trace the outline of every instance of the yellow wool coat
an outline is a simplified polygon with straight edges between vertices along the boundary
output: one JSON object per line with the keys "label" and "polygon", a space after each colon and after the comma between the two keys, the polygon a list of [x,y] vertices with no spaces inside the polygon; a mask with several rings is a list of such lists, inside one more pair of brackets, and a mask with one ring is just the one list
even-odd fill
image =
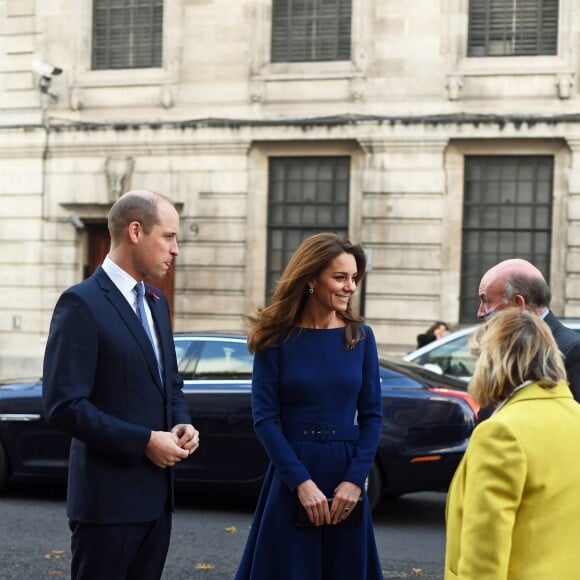
{"label": "yellow wool coat", "polygon": [[574,401],[567,383],[562,382],[552,389],[544,389],[535,382],[516,392],[496,414],[475,428],[465,455],[457,469],[448,494],[446,511],[447,533],[445,568],[445,580],[580,580],[580,560],[578,554],[580,543],[580,404]]}

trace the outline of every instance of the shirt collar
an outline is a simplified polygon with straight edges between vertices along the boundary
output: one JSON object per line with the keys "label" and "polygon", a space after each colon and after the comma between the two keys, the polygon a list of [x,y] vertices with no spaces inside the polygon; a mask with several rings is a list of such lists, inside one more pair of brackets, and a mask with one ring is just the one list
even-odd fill
{"label": "shirt collar", "polygon": [[138,281],[136,280],[118,265],[107,255],[102,265],[103,268],[114,284],[127,299],[131,296],[134,288]]}
{"label": "shirt collar", "polygon": [[527,386],[533,383],[535,381],[529,380],[528,380],[518,386],[508,395],[506,399],[502,400],[496,407],[492,414],[493,415],[494,415],[512,398],[515,393],[521,390]]}

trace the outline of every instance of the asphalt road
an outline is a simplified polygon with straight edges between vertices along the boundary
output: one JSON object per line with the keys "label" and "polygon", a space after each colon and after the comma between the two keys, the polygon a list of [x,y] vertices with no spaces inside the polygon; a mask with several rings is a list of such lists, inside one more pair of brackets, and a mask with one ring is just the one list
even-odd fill
{"label": "asphalt road", "polygon": [[[231,495],[211,496],[206,494],[180,493],[174,518],[172,539],[163,580],[232,580],[246,540],[255,500]],[[39,580],[49,578],[70,579],[69,533],[64,509],[64,489],[60,486],[48,488],[19,484],[0,497],[0,580]],[[406,496],[396,501],[383,503],[374,516],[376,536],[385,579],[418,578],[424,580],[442,580],[444,552],[444,494],[423,493]]]}

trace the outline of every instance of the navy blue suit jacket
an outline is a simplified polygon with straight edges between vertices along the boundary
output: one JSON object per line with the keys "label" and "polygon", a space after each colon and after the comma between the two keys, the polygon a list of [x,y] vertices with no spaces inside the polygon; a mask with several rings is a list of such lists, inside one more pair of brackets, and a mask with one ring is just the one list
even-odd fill
{"label": "navy blue suit jacket", "polygon": [[551,330],[558,347],[564,356],[564,361],[570,388],[576,401],[580,401],[580,335],[573,330],[563,325],[554,314],[550,311],[544,319],[544,320]]}
{"label": "navy blue suit jacket", "polygon": [[67,512],[69,519],[80,522],[106,524],[143,522],[156,519],[167,505],[173,505],[172,470],[157,468],[144,454],[152,430],[169,431],[175,424],[191,422],[181,388],[183,383],[178,373],[167,299],[157,290],[147,286],[146,295],[158,333],[164,373],[162,384],[153,348],[135,312],[101,267],[90,278],[64,292],[59,299],[53,314],[45,353],[43,377],[43,404],[48,423],[72,435],[69,465]]}

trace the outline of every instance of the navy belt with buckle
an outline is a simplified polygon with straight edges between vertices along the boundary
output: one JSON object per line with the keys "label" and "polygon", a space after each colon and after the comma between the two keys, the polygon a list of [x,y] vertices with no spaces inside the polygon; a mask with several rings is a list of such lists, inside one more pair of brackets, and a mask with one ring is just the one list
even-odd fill
{"label": "navy belt with buckle", "polygon": [[341,441],[354,441],[359,439],[359,427],[356,425],[343,425],[327,424],[323,423],[319,424],[310,424],[287,424],[282,426],[283,433],[289,441],[301,441],[305,440],[320,441],[330,441],[334,440]]}

